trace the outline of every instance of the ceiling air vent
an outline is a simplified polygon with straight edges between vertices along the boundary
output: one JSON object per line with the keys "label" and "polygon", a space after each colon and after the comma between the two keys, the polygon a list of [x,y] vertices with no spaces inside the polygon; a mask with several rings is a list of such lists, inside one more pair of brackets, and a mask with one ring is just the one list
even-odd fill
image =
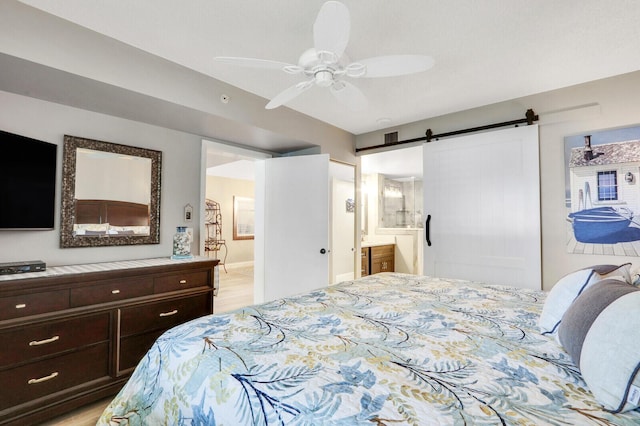
{"label": "ceiling air vent", "polygon": [[396,131],[397,132],[386,133],[384,136],[384,143],[386,144],[390,144],[398,142],[398,132]]}

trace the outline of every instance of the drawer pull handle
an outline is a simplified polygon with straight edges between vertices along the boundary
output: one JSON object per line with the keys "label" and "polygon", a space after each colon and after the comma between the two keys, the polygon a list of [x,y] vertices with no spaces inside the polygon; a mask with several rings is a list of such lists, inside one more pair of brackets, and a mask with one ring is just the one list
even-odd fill
{"label": "drawer pull handle", "polygon": [[50,374],[50,375],[36,379],[30,379],[28,382],[29,385],[34,384],[42,383],[43,382],[53,379],[59,375],[59,373],[58,372],[54,372]]}
{"label": "drawer pull handle", "polygon": [[18,304],[14,307],[17,309],[22,309],[26,308],[26,304],[22,303],[24,304]]}
{"label": "drawer pull handle", "polygon": [[51,338],[38,341],[31,341],[29,344],[29,346],[38,346],[55,342],[55,341],[59,340],[60,337],[57,335],[52,337]]}
{"label": "drawer pull handle", "polygon": [[181,284],[186,284],[187,282],[187,280],[185,279],[181,280],[178,282]]}
{"label": "drawer pull handle", "polygon": [[119,294],[120,292],[120,290],[118,289],[114,289],[116,290],[112,290],[111,293],[114,294]]}
{"label": "drawer pull handle", "polygon": [[165,317],[174,315],[178,313],[178,311],[177,309],[169,312],[160,313],[159,316],[161,317]]}

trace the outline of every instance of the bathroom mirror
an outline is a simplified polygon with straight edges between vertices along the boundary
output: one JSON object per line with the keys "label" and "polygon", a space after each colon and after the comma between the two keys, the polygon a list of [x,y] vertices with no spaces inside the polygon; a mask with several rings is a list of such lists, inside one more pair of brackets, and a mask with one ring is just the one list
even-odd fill
{"label": "bathroom mirror", "polygon": [[62,248],[144,244],[159,244],[160,209],[161,152],[147,149],[65,135],[64,139],[60,244]]}

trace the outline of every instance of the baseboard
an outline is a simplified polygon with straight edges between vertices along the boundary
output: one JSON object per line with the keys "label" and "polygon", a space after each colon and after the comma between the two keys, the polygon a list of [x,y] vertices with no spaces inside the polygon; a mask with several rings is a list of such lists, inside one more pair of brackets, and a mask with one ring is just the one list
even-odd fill
{"label": "baseboard", "polygon": [[340,274],[336,276],[336,283],[338,283],[346,281],[350,281],[355,279],[353,271],[348,273]]}

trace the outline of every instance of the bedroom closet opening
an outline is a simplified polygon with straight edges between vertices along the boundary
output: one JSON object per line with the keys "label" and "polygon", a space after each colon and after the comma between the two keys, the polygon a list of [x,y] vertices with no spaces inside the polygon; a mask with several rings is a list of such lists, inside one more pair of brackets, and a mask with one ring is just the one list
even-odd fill
{"label": "bedroom closet opening", "polygon": [[[201,253],[221,260],[223,264],[218,268],[220,288],[215,302],[216,313],[263,301],[267,297],[276,297],[301,291],[300,281],[315,288],[354,278],[356,261],[355,250],[355,166],[331,160],[327,155],[307,155],[295,157],[274,157],[270,154],[203,140],[203,170],[207,171],[203,178],[203,215]],[[286,168],[299,168],[300,177],[291,177]],[[316,273],[308,266],[313,263],[317,264]],[[316,233],[316,243],[309,233]],[[318,212],[324,212],[324,216],[316,217]],[[323,181],[324,189],[316,186]],[[207,206],[213,207],[209,212],[208,220]],[[222,216],[216,219],[214,211]]]}

